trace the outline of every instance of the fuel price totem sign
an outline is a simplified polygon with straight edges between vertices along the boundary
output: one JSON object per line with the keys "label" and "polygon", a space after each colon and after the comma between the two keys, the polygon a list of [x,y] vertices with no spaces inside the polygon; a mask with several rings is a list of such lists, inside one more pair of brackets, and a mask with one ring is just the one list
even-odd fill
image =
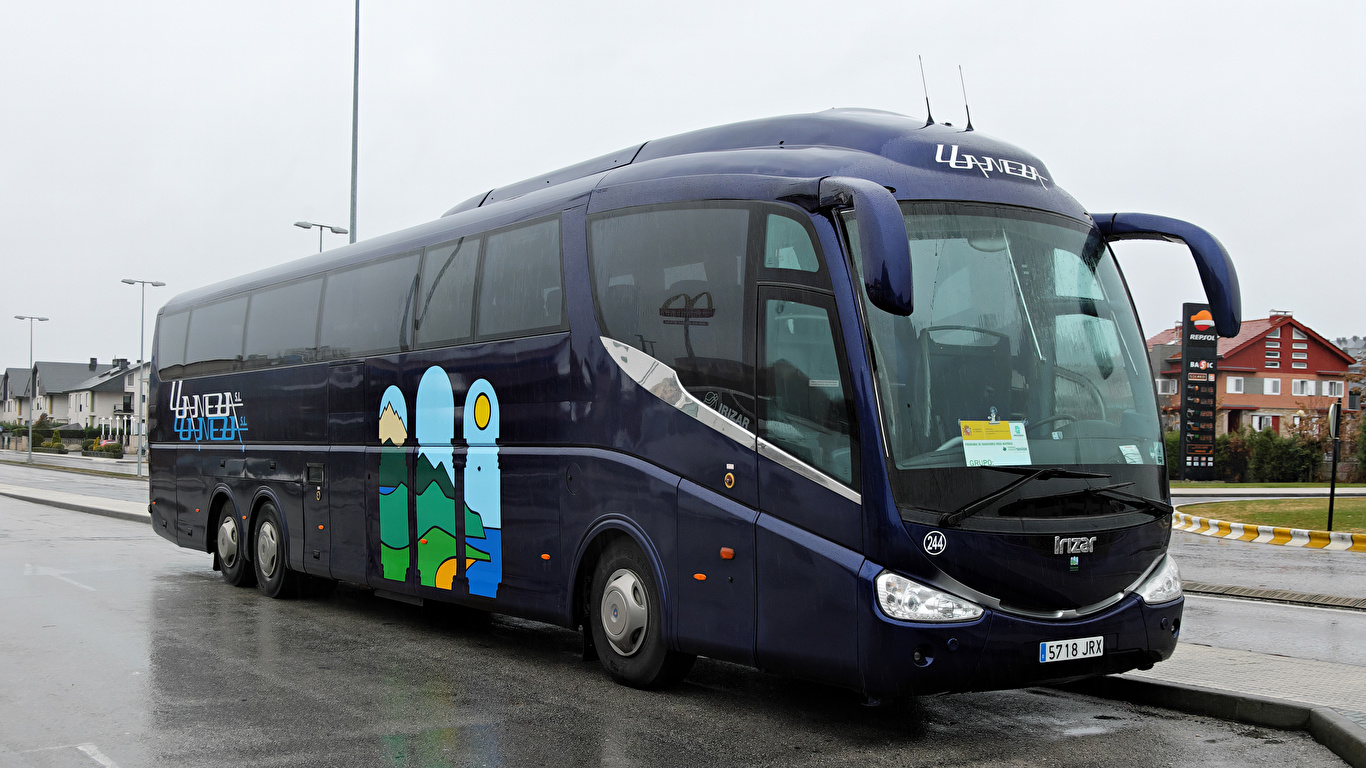
{"label": "fuel price totem sign", "polygon": [[1217,344],[1218,337],[1214,327],[1214,320],[1207,304],[1183,304],[1183,330],[1182,349],[1180,478],[1187,480],[1215,480],[1214,458]]}

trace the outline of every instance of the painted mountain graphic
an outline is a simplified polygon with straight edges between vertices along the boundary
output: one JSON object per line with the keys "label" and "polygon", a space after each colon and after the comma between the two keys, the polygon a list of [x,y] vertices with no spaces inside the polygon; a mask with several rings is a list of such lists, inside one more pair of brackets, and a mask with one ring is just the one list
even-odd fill
{"label": "painted mountain graphic", "polygon": [[379,437],[381,444],[388,443],[400,446],[406,442],[407,436],[407,430],[402,419],[394,409],[393,403],[385,404],[379,420]]}
{"label": "painted mountain graphic", "polygon": [[429,484],[437,483],[442,494],[452,500],[456,498],[455,490],[451,481],[449,472],[440,464],[433,466],[426,454],[419,453],[416,465],[415,487],[419,489],[421,494],[427,492]]}

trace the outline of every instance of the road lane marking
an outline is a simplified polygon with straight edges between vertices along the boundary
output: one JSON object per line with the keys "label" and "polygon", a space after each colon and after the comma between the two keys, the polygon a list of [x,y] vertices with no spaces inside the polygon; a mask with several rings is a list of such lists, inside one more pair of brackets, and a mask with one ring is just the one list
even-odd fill
{"label": "road lane marking", "polygon": [[68,573],[54,568],[40,566],[34,566],[26,562],[24,569],[24,576],[49,576],[53,577],[77,587],[90,591],[97,591],[96,589],[70,578],[64,574]]}
{"label": "road lane marking", "polygon": [[85,754],[105,768],[118,768],[116,763],[101,752],[95,744],[91,743],[78,745],[77,749]]}

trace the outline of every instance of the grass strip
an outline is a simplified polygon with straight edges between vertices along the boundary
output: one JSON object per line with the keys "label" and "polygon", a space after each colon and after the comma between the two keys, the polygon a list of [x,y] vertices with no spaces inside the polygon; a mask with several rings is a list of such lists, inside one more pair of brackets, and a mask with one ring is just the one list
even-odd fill
{"label": "grass strip", "polygon": [[[1257,525],[1314,530],[1326,530],[1328,498],[1296,499],[1254,499],[1182,505],[1181,512],[1206,518]],[[1357,533],[1366,533],[1366,498],[1336,498],[1334,505],[1334,531]]]}

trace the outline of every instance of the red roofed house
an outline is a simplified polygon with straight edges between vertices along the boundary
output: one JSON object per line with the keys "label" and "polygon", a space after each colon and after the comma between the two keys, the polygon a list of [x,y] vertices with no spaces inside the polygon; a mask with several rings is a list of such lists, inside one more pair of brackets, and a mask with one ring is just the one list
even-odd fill
{"label": "red roofed house", "polygon": [[[1269,428],[1285,436],[1300,420],[1326,414],[1331,403],[1346,396],[1346,373],[1356,360],[1286,312],[1274,312],[1266,319],[1244,320],[1236,338],[1219,338],[1216,391],[1216,433],[1221,434],[1247,426],[1257,430]],[[1146,340],[1165,429],[1179,429],[1181,358],[1181,326],[1165,330]]]}

